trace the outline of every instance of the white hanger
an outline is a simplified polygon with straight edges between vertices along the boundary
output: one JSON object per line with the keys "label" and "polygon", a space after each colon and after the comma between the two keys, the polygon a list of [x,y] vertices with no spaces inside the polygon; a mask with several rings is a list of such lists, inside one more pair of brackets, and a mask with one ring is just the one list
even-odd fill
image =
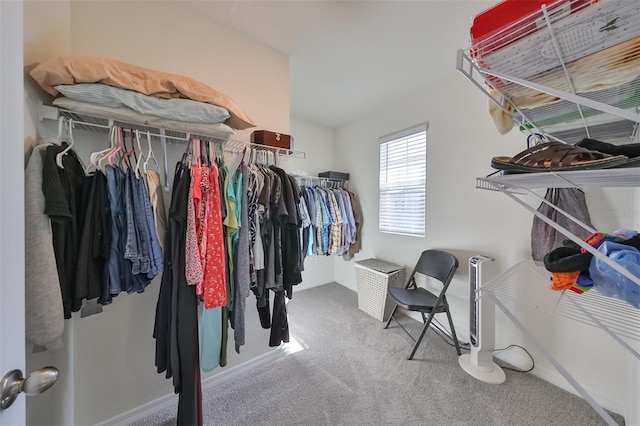
{"label": "white hanger", "polygon": [[[191,164],[194,165],[200,165],[201,156],[200,147],[200,140],[198,139],[194,139],[192,140],[191,151]],[[190,137],[188,133],[187,134],[187,140]]]}
{"label": "white hanger", "polygon": [[92,169],[98,169],[99,167],[99,162],[103,156],[109,152],[112,148],[113,147],[110,147],[104,150],[93,152],[90,155],[90,163],[87,169],[87,173],[88,172],[92,171]]}
{"label": "white hanger", "polygon": [[105,172],[104,166],[102,162],[107,159],[109,154],[116,148],[115,133],[116,129],[114,128],[117,127],[112,125],[109,131],[110,148],[95,157],[96,167]]}
{"label": "white hanger", "polygon": [[147,132],[148,152],[143,167],[144,172],[147,173],[149,170],[148,164],[151,159],[155,164],[156,169],[159,169],[159,163],[158,163],[156,158],[155,157],[152,149],[150,132],[148,130]]}
{"label": "white hanger", "polygon": [[110,146],[110,147],[104,150],[96,152],[93,152],[90,156],[90,163],[97,169],[101,169],[104,173],[104,169],[102,165],[101,166],[101,161],[106,158],[113,148],[113,146]]}
{"label": "white hanger", "polygon": [[134,172],[137,179],[141,178],[140,177],[140,166],[141,166],[144,155],[140,144],[140,134],[139,130],[136,129],[135,133],[136,135],[136,140],[139,152],[139,156],[137,160]]}
{"label": "white hanger", "polygon": [[114,148],[113,144],[112,135],[113,129],[112,131],[113,125],[110,129],[110,144],[109,148],[103,150],[92,152],[90,155],[90,164],[88,168],[87,167],[87,172],[90,172],[92,168],[102,170],[104,173],[104,169],[101,167],[100,162]]}
{"label": "white hanger", "polygon": [[114,148],[107,154],[105,158],[107,159],[109,165],[113,166],[113,157],[121,151],[123,150],[123,144],[121,126],[114,126],[112,129],[112,136],[114,140]]}
{"label": "white hanger", "polygon": [[246,146],[244,152],[243,150],[242,158],[242,162],[249,165],[251,157],[252,149],[250,146]]}
{"label": "white hanger", "polygon": [[[69,143],[67,148],[66,148],[61,152],[57,154],[56,158],[56,162],[59,168],[64,168],[62,161],[63,157],[70,151],[74,144],[73,135],[72,136],[73,121],[71,118],[68,123],[68,131]],[[60,128],[59,130],[59,134],[61,132]]]}
{"label": "white hanger", "polygon": [[57,139],[58,143],[61,143],[62,142],[64,125],[65,121],[66,120],[64,116],[60,116],[58,120],[58,130]]}

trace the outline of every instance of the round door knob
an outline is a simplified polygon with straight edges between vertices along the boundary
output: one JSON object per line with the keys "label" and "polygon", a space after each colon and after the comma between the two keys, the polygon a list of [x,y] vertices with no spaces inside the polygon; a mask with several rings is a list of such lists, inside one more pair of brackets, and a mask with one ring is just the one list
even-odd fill
{"label": "round door knob", "polygon": [[13,404],[20,392],[24,392],[25,394],[30,396],[39,394],[47,390],[55,384],[59,375],[59,371],[54,367],[46,367],[33,372],[25,379],[20,370],[12,370],[3,377],[0,382],[0,410],[4,410]]}

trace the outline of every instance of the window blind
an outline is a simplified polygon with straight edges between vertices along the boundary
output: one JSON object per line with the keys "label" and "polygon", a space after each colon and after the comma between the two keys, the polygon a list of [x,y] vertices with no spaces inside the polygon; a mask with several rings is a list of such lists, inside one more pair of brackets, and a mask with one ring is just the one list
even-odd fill
{"label": "window blind", "polygon": [[381,139],[380,149],[379,208],[379,231],[384,232],[417,236],[425,236],[426,208],[426,124]]}

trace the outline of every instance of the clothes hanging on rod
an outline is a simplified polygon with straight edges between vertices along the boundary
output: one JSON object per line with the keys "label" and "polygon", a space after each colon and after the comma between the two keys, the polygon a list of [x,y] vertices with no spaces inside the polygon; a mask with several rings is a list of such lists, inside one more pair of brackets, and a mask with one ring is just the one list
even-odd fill
{"label": "clothes hanging on rod", "polygon": [[[268,345],[275,346],[289,341],[285,299],[291,298],[293,286],[301,282],[302,254],[299,238],[298,187],[277,164],[280,155],[305,157],[303,153],[213,137],[213,143],[176,129],[151,129],[141,120],[135,125],[41,105],[41,118],[61,115],[84,129],[97,129],[111,133],[111,147],[92,154],[93,182],[106,183],[108,232],[111,243],[104,258],[106,286],[98,299],[101,303],[109,303],[115,291],[143,291],[149,283],[151,273],[162,274],[153,334],[156,341],[155,362],[158,372],[172,378],[175,392],[179,394],[178,424],[202,424],[200,368],[207,371],[227,364],[229,325],[233,328],[234,347],[237,352],[245,344],[245,314],[248,296],[261,285],[261,300],[267,303],[259,306],[262,327],[271,329]],[[168,172],[167,142],[188,142],[184,158],[177,165],[173,175]],[[235,171],[224,163],[224,153],[243,153],[243,160]],[[162,190],[173,189],[167,219],[162,220]],[[150,139],[160,140],[163,155],[161,167],[153,156]],[[164,188],[159,188],[160,176],[146,168],[154,164],[159,169],[164,165]],[[161,247],[162,270],[160,269],[153,235]],[[144,159],[141,141],[145,136],[148,148]],[[153,219],[153,226],[141,227],[145,220]],[[147,189],[147,198],[140,199],[141,189]],[[273,311],[270,311],[269,294],[273,293]],[[203,311],[199,322],[198,309]],[[104,179],[96,179],[102,172]]]}
{"label": "clothes hanging on rod", "polygon": [[[126,135],[122,128],[115,126],[115,151],[108,156],[104,171],[107,179],[112,223],[112,243],[108,260],[109,270],[109,291],[104,290],[104,297],[98,301],[105,304],[111,303],[111,297],[124,291],[128,293],[141,292],[149,285],[152,279],[163,271],[163,261],[149,195],[143,179],[136,176],[134,166],[137,162],[134,146],[134,132],[128,132],[131,139],[131,150],[126,147]],[[119,160],[114,164],[112,155],[119,155]],[[102,173],[101,169],[95,173]]]}
{"label": "clothes hanging on rod", "polygon": [[71,318],[71,314],[80,310],[82,303],[83,295],[88,295],[88,289],[85,282],[76,282],[76,269],[78,264],[83,208],[86,201],[84,188],[85,182],[85,172],[83,166],[74,150],[67,151],[62,158],[63,169],[59,167],[56,160],[57,156],[68,148],[67,141],[59,145],[51,145],[46,148],[43,169],[43,183],[42,188],[45,198],[45,211],[51,222],[52,240],[56,261],[57,273],[59,278],[63,304],[63,314],[65,319]]}
{"label": "clothes hanging on rod", "polygon": [[[284,156],[304,159],[307,155],[301,151],[294,151],[287,149],[256,144],[230,139],[231,134],[224,132],[216,132],[212,130],[208,133],[201,127],[196,128],[202,133],[195,134],[184,131],[185,125],[169,128],[155,127],[147,123],[156,121],[152,119],[144,119],[145,116],[132,116],[110,115],[111,111],[100,112],[81,108],[77,111],[73,110],[72,106],[49,106],[40,104],[39,109],[39,115],[41,119],[48,118],[63,118],[73,120],[74,126],[83,129],[103,131],[108,131],[116,124],[123,128],[126,133],[140,131],[149,139],[160,140],[164,160],[162,165],[165,190],[168,192],[171,188],[167,151],[167,143],[185,143],[192,138],[211,140],[224,143],[225,152],[241,152],[246,146],[261,151],[272,158],[271,163],[276,165],[280,157]],[[56,98],[61,101],[67,98]],[[153,159],[157,167],[157,162]],[[115,118],[106,118],[110,116]]]}
{"label": "clothes hanging on rod", "polygon": [[[154,220],[162,214],[160,206],[154,214],[144,177],[146,173],[134,168],[140,165],[134,146],[134,134],[130,132],[131,148],[126,148],[123,129],[116,126],[111,131],[111,148],[92,154],[91,164],[86,170],[72,146],[67,140],[71,140],[71,130],[76,123],[69,119],[69,134],[44,148],[38,148],[38,152],[43,151],[41,192],[44,199],[44,213],[51,225],[53,251],[56,261],[56,269],[53,273],[58,276],[63,308],[59,315],[66,319],[71,318],[73,312],[81,311],[81,317],[103,311],[94,302],[103,305],[111,303],[113,297],[124,291],[128,293],[143,292],[145,288],[163,269],[162,254],[158,239],[159,228]],[[158,181],[157,173],[148,169],[150,181]]]}
{"label": "clothes hanging on rod", "polygon": [[[181,140],[173,132],[155,131],[85,122],[74,117],[67,120],[74,125],[110,131],[110,148],[92,154],[85,191],[88,198],[105,200],[96,194],[107,193],[104,207],[97,204],[84,205],[83,218],[89,212],[106,212],[92,227],[102,229],[99,256],[93,262],[103,261],[105,271],[97,300],[107,305],[118,292],[143,292],[153,275],[162,274],[153,335],[156,340],[156,367],[172,379],[175,391],[180,394],[178,424],[201,424],[200,391],[200,368],[206,371],[226,364],[230,325],[233,330],[233,347],[238,353],[245,342],[245,320],[248,295],[254,294],[262,328],[270,329],[268,345],[277,346],[290,340],[285,300],[292,297],[293,287],[302,282],[303,256],[300,235],[300,190],[295,180],[278,166],[278,157],[291,151],[234,141],[203,141],[186,134],[187,150],[171,177],[173,190],[167,219],[162,220],[160,177],[152,167],[158,165],[149,140],[157,133],[162,140]],[[224,160],[224,153],[243,154],[238,169],[231,170]],[[76,152],[71,149],[61,159],[66,163]],[[195,269],[187,271],[187,262]],[[167,162],[165,146],[163,162]],[[198,319],[199,307],[203,315]]]}
{"label": "clothes hanging on rod", "polygon": [[179,162],[175,167],[171,204],[169,211],[169,227],[166,234],[166,247],[164,258],[166,267],[163,273],[156,310],[156,316],[153,336],[156,340],[156,350],[155,363],[159,373],[166,372],[166,378],[172,378],[175,392],[179,394],[178,413],[178,424],[198,424],[198,395],[201,391],[198,373],[198,337],[197,298],[195,287],[188,285],[185,273],[186,264],[185,260],[188,195],[191,179],[188,167]]}
{"label": "clothes hanging on rod", "polygon": [[[209,371],[227,363],[229,325],[233,330],[233,343],[237,353],[245,343],[245,321],[248,297],[253,291],[262,327],[270,330],[269,345],[276,346],[289,341],[288,322],[285,299],[292,297],[293,286],[302,282],[303,257],[300,236],[300,191],[293,177],[272,163],[275,157],[264,150],[243,149],[241,162],[233,172],[225,162],[222,144],[191,138],[181,159],[176,166],[165,251],[165,268],[157,304],[154,337],[156,341],[156,365],[159,372],[173,378],[174,389],[180,394],[178,418],[187,421],[197,418],[198,406],[191,404],[195,399],[194,389],[200,389],[199,370]],[[199,323],[197,317],[197,304],[202,304],[202,315]]]}
{"label": "clothes hanging on rod", "polygon": [[[303,252],[305,256],[336,255],[343,255],[350,259],[360,248],[360,232],[362,221],[362,214],[356,195],[344,189],[346,182],[321,178],[297,177],[302,184],[301,191],[300,210],[302,214],[302,230]],[[309,185],[315,181],[317,185]]]}
{"label": "clothes hanging on rod", "polygon": [[[35,344],[34,351],[61,349],[65,318],[71,318],[73,312],[80,311],[81,317],[101,312],[103,308],[95,302],[109,303],[112,296],[108,283],[109,278],[106,266],[110,254],[111,224],[111,215],[105,171],[91,164],[87,169],[71,145],[72,129],[83,123],[61,116],[58,120],[58,138],[41,141],[33,150],[25,174],[25,197],[28,207],[25,212],[25,253],[27,259],[35,259],[27,269],[26,306],[26,333],[29,341]],[[153,201],[156,233],[161,236],[162,228],[160,219],[164,214],[164,204],[157,171],[152,168],[158,164],[152,154],[141,175],[148,185],[136,185],[136,195],[146,186],[156,195]],[[101,153],[112,152],[113,146]],[[140,207],[138,196],[133,201]],[[101,165],[105,168],[106,158]],[[122,197],[125,192],[118,192]]]}

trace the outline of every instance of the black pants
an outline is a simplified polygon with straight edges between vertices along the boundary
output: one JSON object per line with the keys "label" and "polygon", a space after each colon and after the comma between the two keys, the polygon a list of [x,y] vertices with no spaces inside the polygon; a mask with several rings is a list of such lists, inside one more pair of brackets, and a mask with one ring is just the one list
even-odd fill
{"label": "black pants", "polygon": [[198,403],[198,397],[200,385],[198,372],[199,368],[197,301],[195,286],[187,285],[181,285],[178,289],[178,311],[177,332],[179,359],[181,374],[181,390],[179,397],[177,425],[197,425],[199,408]]}
{"label": "black pants", "polygon": [[273,312],[270,337],[269,346],[273,347],[278,346],[283,342],[288,344],[289,340],[289,334],[287,314],[285,302],[285,290],[275,291],[274,293]]}

